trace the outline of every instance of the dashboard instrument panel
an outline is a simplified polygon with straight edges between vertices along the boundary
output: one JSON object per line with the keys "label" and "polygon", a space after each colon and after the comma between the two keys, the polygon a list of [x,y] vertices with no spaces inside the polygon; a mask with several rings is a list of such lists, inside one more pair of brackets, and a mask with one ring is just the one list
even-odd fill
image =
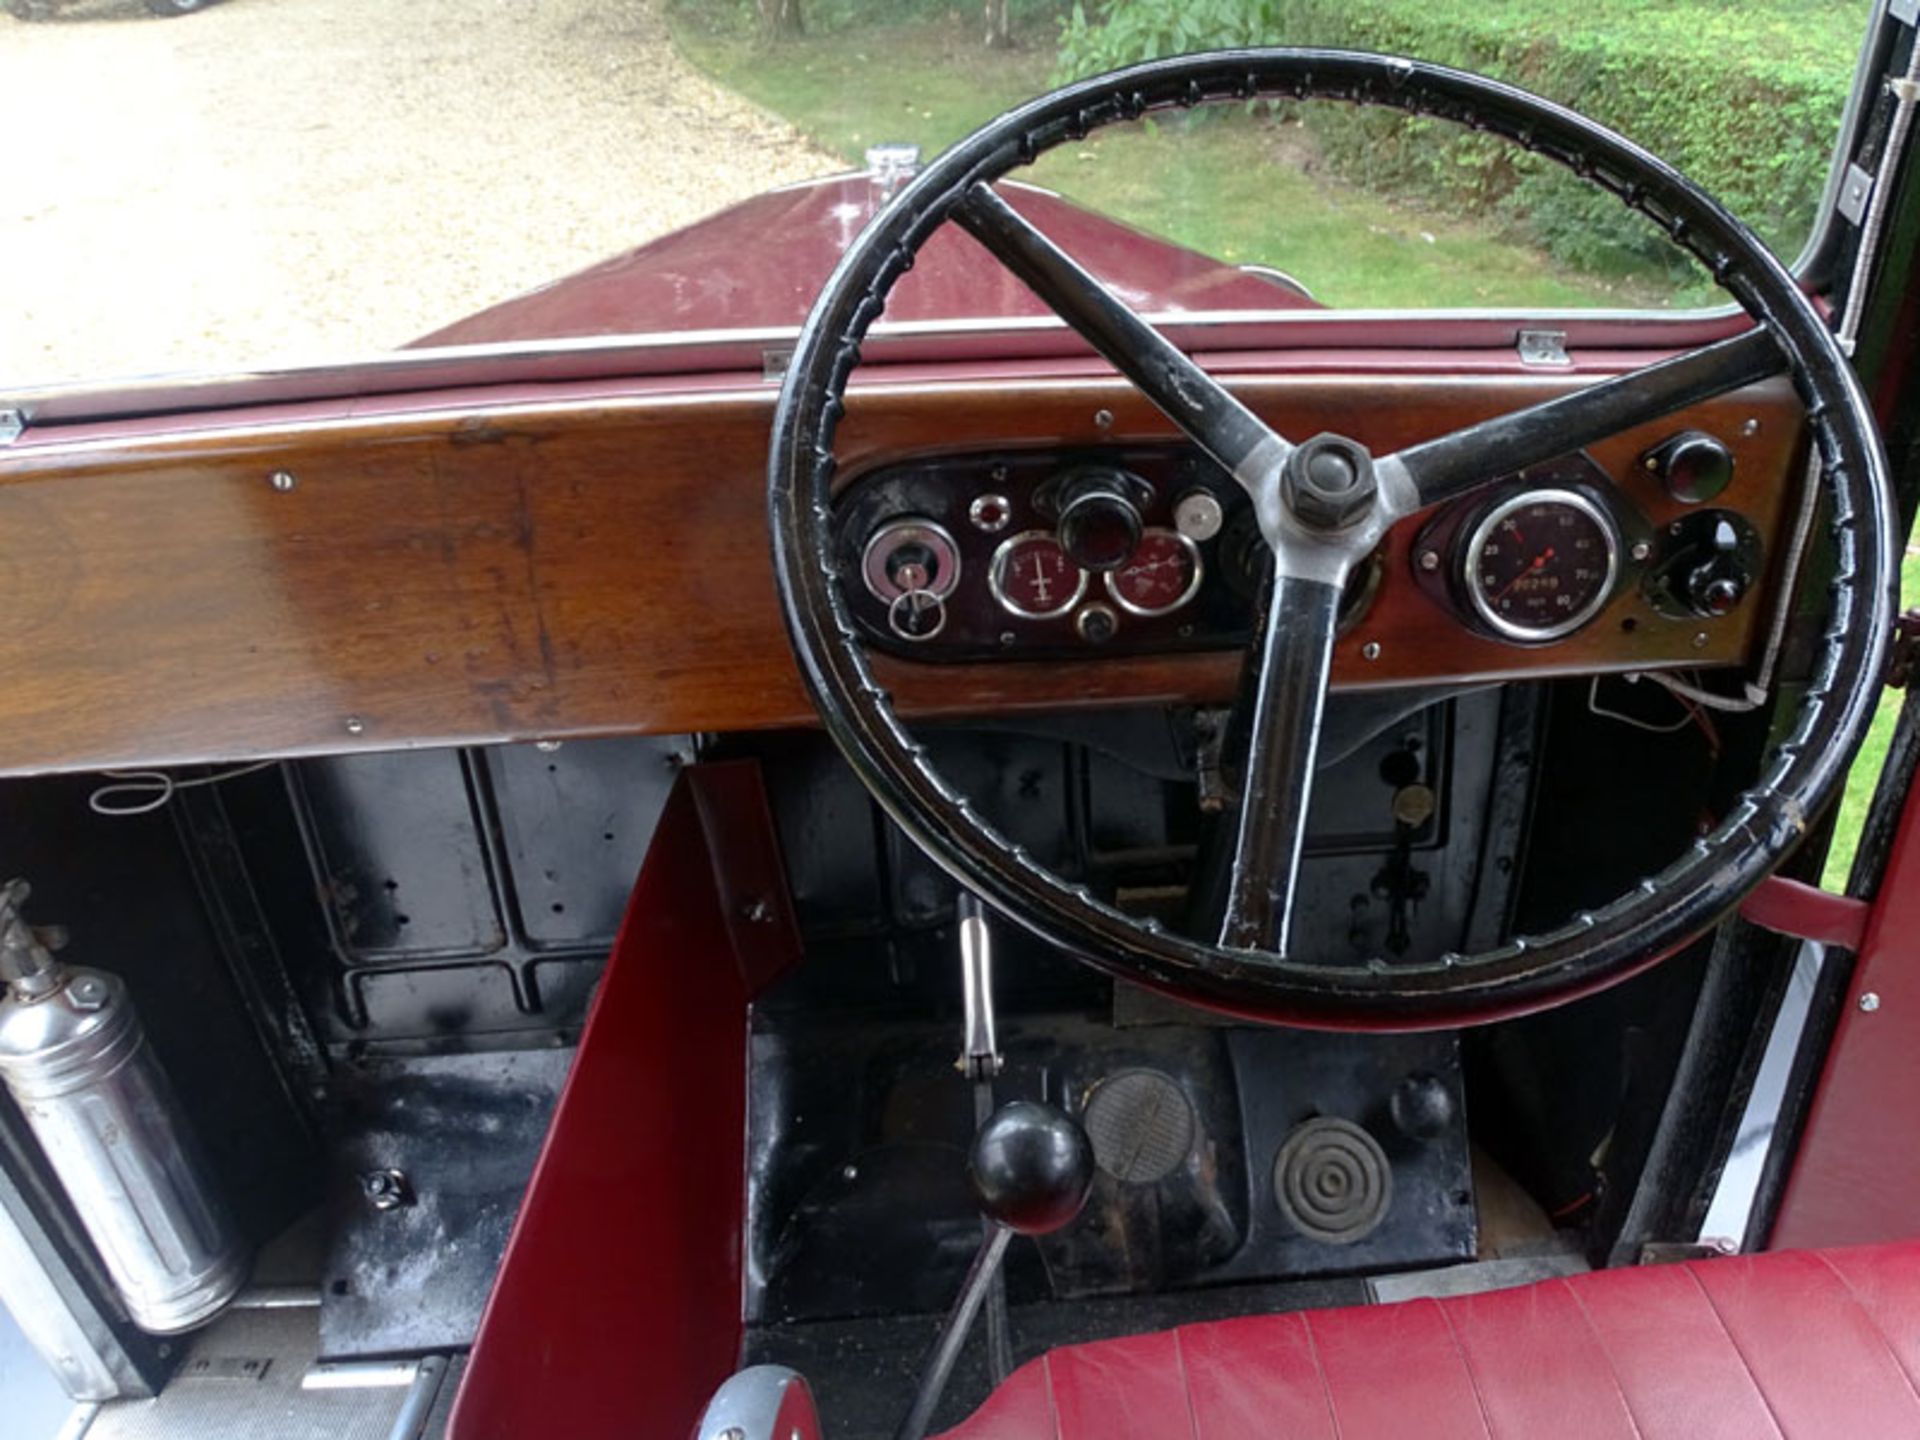
{"label": "dashboard instrument panel", "polygon": [[[647,387],[639,382],[453,395],[403,408],[324,403],[29,436],[0,453],[0,773],[617,733],[719,731],[813,723],[774,599],[764,517],[764,466],[774,400],[769,384],[745,380]],[[1116,703],[1204,703],[1231,695],[1253,602],[1233,491],[1205,472],[1159,414],[1114,377],[982,373],[856,387],[839,433],[843,584],[875,647],[874,673],[907,715],[963,715]],[[1618,531],[1618,573],[1568,634],[1504,635],[1472,598],[1524,628],[1545,571],[1589,597],[1584,564],[1561,571],[1561,552],[1514,585],[1508,543],[1536,543],[1520,510],[1478,536],[1473,509],[1418,516],[1395,528],[1358,582],[1333,667],[1336,688],[1743,663],[1762,633],[1805,449],[1796,401],[1784,382],[1768,382],[1594,447],[1553,484],[1601,503]],[[1573,374],[1459,374],[1460,359],[1437,351],[1391,370],[1234,377],[1235,392],[1286,433],[1347,432],[1380,453],[1571,389]],[[1705,436],[1726,450],[1726,483],[1698,443],[1683,446],[1685,499],[1659,468],[1680,435]]]}

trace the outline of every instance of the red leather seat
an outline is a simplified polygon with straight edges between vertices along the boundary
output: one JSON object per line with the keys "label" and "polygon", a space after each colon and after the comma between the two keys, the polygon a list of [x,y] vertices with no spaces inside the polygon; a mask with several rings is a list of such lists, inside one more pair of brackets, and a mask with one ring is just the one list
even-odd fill
{"label": "red leather seat", "polygon": [[1920,1435],[1920,1242],[1820,1252],[1789,1252],[1596,1273],[1483,1295],[1234,1320],[1058,1350],[1020,1369],[949,1440],[1450,1440],[1668,1440],[1863,1440]]}

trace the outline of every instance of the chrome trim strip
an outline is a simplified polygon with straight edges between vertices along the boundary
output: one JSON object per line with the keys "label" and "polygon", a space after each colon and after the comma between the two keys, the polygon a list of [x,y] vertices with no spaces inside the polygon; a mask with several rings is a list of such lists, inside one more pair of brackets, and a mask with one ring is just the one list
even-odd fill
{"label": "chrome trim strip", "polygon": [[1702,1241],[1727,1240],[1739,1245],[1748,1232],[1762,1177],[1773,1142],[1793,1066],[1808,1021],[1826,948],[1815,942],[1804,942],[1795,958],[1787,989],[1768,1035],[1760,1065],[1741,1115],[1731,1150],[1725,1160],[1697,1236]]}

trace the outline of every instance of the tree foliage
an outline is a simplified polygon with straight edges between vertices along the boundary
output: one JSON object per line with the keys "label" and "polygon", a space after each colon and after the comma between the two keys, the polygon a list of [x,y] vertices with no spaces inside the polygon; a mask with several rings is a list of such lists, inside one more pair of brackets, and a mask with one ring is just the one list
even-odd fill
{"label": "tree foliage", "polygon": [[[1385,0],[1107,0],[1094,9],[1077,0],[1062,28],[1060,78],[1090,74],[1144,58],[1224,46],[1284,44],[1331,45],[1410,55],[1504,78],[1575,107],[1630,136],[1706,186],[1771,241],[1792,246],[1807,234],[1822,195],[1864,16],[1854,0],[1593,0],[1476,0],[1471,4]],[[1428,118],[1326,103],[1299,109],[1328,165],[1344,177],[1380,189],[1397,189],[1507,223],[1563,260],[1590,268],[1687,263],[1646,223],[1606,196],[1499,140]]]}
{"label": "tree foliage", "polygon": [[761,27],[767,34],[775,36],[802,34],[805,28],[800,0],[756,0]]}
{"label": "tree foliage", "polygon": [[1010,48],[1014,41],[1010,0],[984,0],[984,42],[990,48]]}

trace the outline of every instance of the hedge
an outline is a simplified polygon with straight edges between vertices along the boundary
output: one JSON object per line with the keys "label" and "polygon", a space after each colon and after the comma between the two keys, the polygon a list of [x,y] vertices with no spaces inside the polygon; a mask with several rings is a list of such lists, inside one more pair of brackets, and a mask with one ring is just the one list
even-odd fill
{"label": "hedge", "polygon": [[[1077,3],[1063,25],[1059,79],[1089,74],[1151,56],[1225,45],[1290,44],[1339,46],[1410,55],[1496,76],[1581,109],[1645,145],[1717,194],[1773,245],[1793,250],[1807,237],[1822,194],[1866,16],[1865,5],[1821,0],[1471,0],[1111,0],[1092,11]],[[1501,141],[1432,119],[1332,104],[1299,107],[1330,168],[1375,190],[1412,191],[1431,201],[1499,220],[1565,262],[1604,273],[1660,267],[1681,275],[1691,265],[1646,222],[1553,166]]]}

